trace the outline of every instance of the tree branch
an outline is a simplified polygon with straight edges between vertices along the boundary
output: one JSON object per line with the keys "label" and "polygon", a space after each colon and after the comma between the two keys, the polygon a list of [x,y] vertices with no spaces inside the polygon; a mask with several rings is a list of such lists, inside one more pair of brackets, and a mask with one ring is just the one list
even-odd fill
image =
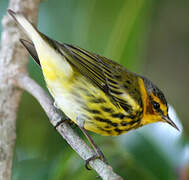
{"label": "tree branch", "polygon": [[[16,82],[15,82],[18,86],[19,87],[27,91],[35,97],[39,102],[45,111],[52,125],[54,126],[59,122],[62,117],[57,111],[57,109],[53,106],[53,102],[52,100],[44,90],[33,80],[28,76],[24,74],[20,74],[16,79]],[[57,130],[61,135],[74,150],[85,160],[86,160],[94,155],[95,155],[94,151],[76,134],[70,126],[70,125],[65,122],[61,125],[57,127]],[[122,178],[113,172],[112,167],[109,166],[99,159],[97,159],[89,162],[91,167],[105,180],[121,180]]]}
{"label": "tree branch", "polygon": [[[22,92],[21,90],[16,88],[12,83],[12,77],[14,77],[21,72],[27,73],[26,66],[28,59],[28,55],[24,49],[23,49],[18,41],[20,37],[20,33],[18,31],[12,18],[7,15],[3,17],[2,22],[3,30],[1,38],[0,61],[0,122],[0,180],[7,180],[11,179],[11,173],[13,154],[13,150],[16,138],[16,119],[17,111],[21,96]],[[24,13],[34,22],[36,22],[36,19],[40,0],[10,0],[9,8],[10,8],[16,11],[20,11]]]}

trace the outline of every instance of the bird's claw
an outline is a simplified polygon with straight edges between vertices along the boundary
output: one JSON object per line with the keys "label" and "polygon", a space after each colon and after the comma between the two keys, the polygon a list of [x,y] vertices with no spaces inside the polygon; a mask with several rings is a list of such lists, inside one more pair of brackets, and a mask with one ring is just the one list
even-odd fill
{"label": "bird's claw", "polygon": [[89,163],[91,160],[99,159],[100,157],[96,154],[86,160],[85,162],[85,166],[87,170],[91,170]]}
{"label": "bird's claw", "polygon": [[87,170],[91,170],[89,163],[91,160],[100,159],[105,163],[108,164],[106,158],[105,158],[103,154],[103,156],[96,154],[86,160],[85,161],[85,166]]}

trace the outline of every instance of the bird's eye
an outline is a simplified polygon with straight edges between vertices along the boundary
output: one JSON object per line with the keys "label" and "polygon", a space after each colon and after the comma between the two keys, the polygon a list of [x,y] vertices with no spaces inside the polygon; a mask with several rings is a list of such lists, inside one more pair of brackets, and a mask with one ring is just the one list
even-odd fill
{"label": "bird's eye", "polygon": [[159,110],[160,108],[160,104],[154,101],[153,100],[152,104],[154,108],[154,109]]}

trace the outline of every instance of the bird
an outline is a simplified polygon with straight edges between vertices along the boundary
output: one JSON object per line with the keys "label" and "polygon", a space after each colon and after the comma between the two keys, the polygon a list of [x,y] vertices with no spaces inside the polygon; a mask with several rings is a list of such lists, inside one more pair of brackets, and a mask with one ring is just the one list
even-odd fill
{"label": "bird", "polygon": [[42,33],[21,13],[16,13],[9,9],[8,12],[23,29],[31,41],[21,39],[21,43],[25,46],[29,53],[41,68],[47,87],[55,102],[57,107],[64,112],[67,117],[81,128],[81,129],[92,144],[97,153],[97,157],[91,157],[89,160],[96,158],[100,156],[104,159],[103,154],[92,140],[87,131],[91,131],[98,134],[108,136],[117,136],[151,123],[160,122],[168,123],[170,125],[179,130],[175,123],[170,118],[168,112],[168,104],[162,91],[147,78],[130,71],[118,63],[105,57],[76,46],[65,43],[61,43],[50,38],[46,35]]}

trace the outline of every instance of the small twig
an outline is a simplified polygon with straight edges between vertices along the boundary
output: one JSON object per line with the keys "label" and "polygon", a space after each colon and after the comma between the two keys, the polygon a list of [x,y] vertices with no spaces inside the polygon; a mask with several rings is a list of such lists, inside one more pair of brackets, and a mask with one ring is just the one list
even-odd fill
{"label": "small twig", "polygon": [[[57,123],[62,117],[57,111],[57,109],[53,106],[53,102],[52,100],[44,90],[33,80],[27,75],[25,74],[21,74],[16,78],[15,85],[27,91],[31,94],[38,100],[42,107],[45,111],[52,125],[55,126]],[[96,154],[94,152],[76,133],[75,133],[68,123],[64,122],[63,124],[57,127],[57,130],[61,135],[74,150],[80,155],[82,159],[86,160]],[[97,172],[102,179],[107,180],[121,180],[122,178],[115,173],[113,172],[112,167],[106,164],[102,161],[100,159],[96,159],[89,162],[90,166]]]}

